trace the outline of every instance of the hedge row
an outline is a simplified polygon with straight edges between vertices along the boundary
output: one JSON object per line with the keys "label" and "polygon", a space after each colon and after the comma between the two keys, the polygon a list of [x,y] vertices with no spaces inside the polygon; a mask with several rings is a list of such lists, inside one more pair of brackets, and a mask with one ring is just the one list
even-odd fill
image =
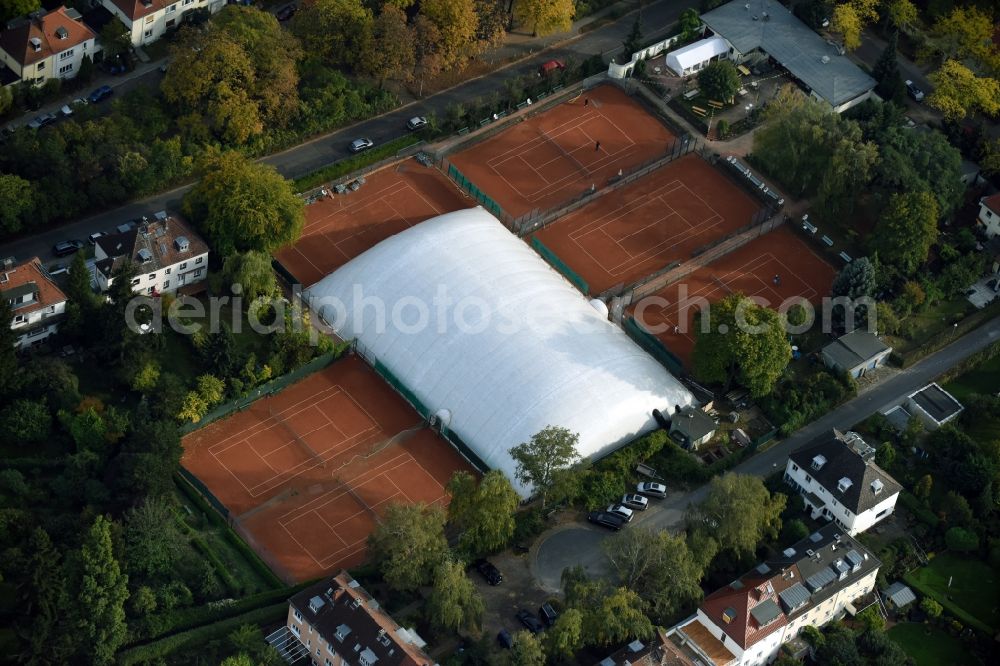
{"label": "hedge row", "polygon": [[232,595],[238,595],[243,592],[243,588],[212,548],[197,534],[191,533],[190,538],[191,542],[195,550],[202,554],[209,562],[216,574]]}
{"label": "hedge row", "polygon": [[977,328],[1000,314],[1000,299],[960,320],[954,328],[946,328],[920,346],[904,353],[894,352],[891,358],[903,368],[907,368],[923,358],[943,348],[953,341]]}
{"label": "hedge row", "polygon": [[906,508],[912,514],[921,522],[933,529],[937,528],[939,521],[939,517],[912,494],[908,492],[904,491],[900,495],[899,500]]}
{"label": "hedge row", "polygon": [[377,146],[362,154],[341,160],[294,180],[294,186],[298,192],[303,192],[340,178],[360,169],[396,155],[399,151],[418,143],[422,140],[419,134],[411,134],[390,141],[384,144]]}
{"label": "hedge row", "polygon": [[180,477],[175,475],[175,483],[188,499],[217,527],[222,530],[224,537],[255,571],[267,585],[273,588],[282,588],[286,585],[232,529],[221,515],[211,507],[204,497]]}
{"label": "hedge row", "polygon": [[124,650],[118,656],[117,663],[122,666],[128,666],[160,659],[180,650],[200,645],[212,640],[223,638],[244,624],[259,625],[280,621],[287,615],[288,603],[283,601],[241,615],[172,635],[154,642]]}
{"label": "hedge row", "polygon": [[209,604],[201,606],[183,608],[150,615],[144,619],[141,629],[134,629],[130,644],[157,639],[220,621],[284,601],[314,582],[310,581],[291,587],[259,593],[227,604]]}

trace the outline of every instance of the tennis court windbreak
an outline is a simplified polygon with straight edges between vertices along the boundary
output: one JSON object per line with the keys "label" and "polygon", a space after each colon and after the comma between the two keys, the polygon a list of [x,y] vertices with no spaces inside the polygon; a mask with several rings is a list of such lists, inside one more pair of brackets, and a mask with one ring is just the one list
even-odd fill
{"label": "tennis court windbreak", "polygon": [[590,305],[587,299],[526,245],[481,207],[438,216],[386,239],[311,287],[306,294],[316,312],[344,338],[355,338],[367,357],[387,367],[432,414],[448,414],[448,425],[489,467],[503,470],[524,497],[532,490],[516,482],[509,449],[551,424],[579,433],[578,453],[583,457],[601,456],[656,426],[651,412],[692,404],[694,398],[675,378]]}

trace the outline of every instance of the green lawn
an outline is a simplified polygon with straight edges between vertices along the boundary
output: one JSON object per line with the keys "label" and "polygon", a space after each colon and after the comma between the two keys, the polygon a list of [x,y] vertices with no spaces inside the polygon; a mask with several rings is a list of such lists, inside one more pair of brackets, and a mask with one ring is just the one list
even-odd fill
{"label": "green lawn", "polygon": [[[966,614],[995,630],[1000,627],[1000,579],[995,570],[981,560],[963,557],[949,553],[944,553],[931,560],[928,566],[918,569],[907,575],[906,579],[923,592],[931,594],[949,610],[957,610],[959,615]],[[949,588],[949,577],[952,582]]]}
{"label": "green lawn", "polygon": [[935,666],[950,664],[958,665],[975,663],[961,642],[939,627],[915,623],[903,623],[894,626],[888,632],[888,636],[901,646],[913,659],[917,666]]}
{"label": "green lawn", "polygon": [[932,338],[951,329],[954,323],[969,314],[974,308],[963,295],[950,300],[942,301],[928,308],[923,312],[913,314],[906,319],[906,325],[911,326],[911,335],[908,339],[895,336],[889,337],[890,343],[897,352],[904,353],[922,345]]}
{"label": "green lawn", "polygon": [[974,368],[948,383],[945,388],[960,401],[975,393],[984,394],[995,393],[1000,387],[997,386],[997,378],[1000,374],[1000,354]]}

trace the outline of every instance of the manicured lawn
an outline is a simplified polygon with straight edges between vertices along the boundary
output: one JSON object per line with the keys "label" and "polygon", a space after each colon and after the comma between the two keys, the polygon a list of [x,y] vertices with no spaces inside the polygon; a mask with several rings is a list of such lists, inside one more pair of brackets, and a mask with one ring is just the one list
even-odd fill
{"label": "manicured lawn", "polygon": [[[963,557],[949,553],[944,553],[931,560],[928,566],[918,569],[905,577],[926,593],[932,593],[946,608],[952,606],[995,630],[1000,626],[1000,578],[995,570],[981,560]],[[949,588],[949,577],[952,582]]]}
{"label": "manicured lawn", "polygon": [[917,666],[938,666],[944,664],[967,664],[974,663],[962,643],[939,627],[917,623],[901,623],[888,630],[888,636],[900,645],[913,659]]}
{"label": "manicured lawn", "polygon": [[950,382],[944,387],[960,401],[974,393],[985,394],[991,394],[1000,389],[997,385],[997,378],[1000,374],[1000,354],[974,368]]}

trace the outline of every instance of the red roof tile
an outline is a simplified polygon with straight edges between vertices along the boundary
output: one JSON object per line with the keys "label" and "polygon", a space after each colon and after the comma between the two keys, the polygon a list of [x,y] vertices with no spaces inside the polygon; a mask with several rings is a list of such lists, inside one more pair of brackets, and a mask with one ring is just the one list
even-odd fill
{"label": "red roof tile", "polygon": [[984,198],[982,201],[982,203],[995,213],[1000,214],[1000,193]]}
{"label": "red roof tile", "polygon": [[67,300],[65,295],[48,276],[44,270],[39,259],[35,257],[9,269],[0,269],[0,295],[6,295],[10,292],[25,291],[32,291],[37,294],[34,301],[30,304],[14,308],[15,314],[21,315],[30,313]]}
{"label": "red roof tile", "polygon": [[[747,649],[787,624],[787,618],[780,608],[780,601],[775,588],[777,583],[771,578],[780,579],[780,575],[768,577],[753,573],[745,576],[707,596],[701,607],[703,612],[741,647]],[[760,626],[751,614],[754,607],[769,600],[778,606],[778,616],[768,624]],[[731,616],[728,622],[725,616],[728,612]]]}
{"label": "red roof tile", "polygon": [[[33,18],[24,19],[9,29],[0,32],[0,47],[23,66],[30,65],[78,45],[90,39],[96,38],[96,34],[80,20],[72,18],[66,13],[66,8],[62,6],[44,15]],[[35,49],[31,39],[36,39],[40,49]]]}
{"label": "red roof tile", "polygon": [[180,2],[180,0],[148,0],[145,2],[142,0],[113,0],[114,4],[127,16],[133,21],[137,19],[145,17],[176,3]]}

